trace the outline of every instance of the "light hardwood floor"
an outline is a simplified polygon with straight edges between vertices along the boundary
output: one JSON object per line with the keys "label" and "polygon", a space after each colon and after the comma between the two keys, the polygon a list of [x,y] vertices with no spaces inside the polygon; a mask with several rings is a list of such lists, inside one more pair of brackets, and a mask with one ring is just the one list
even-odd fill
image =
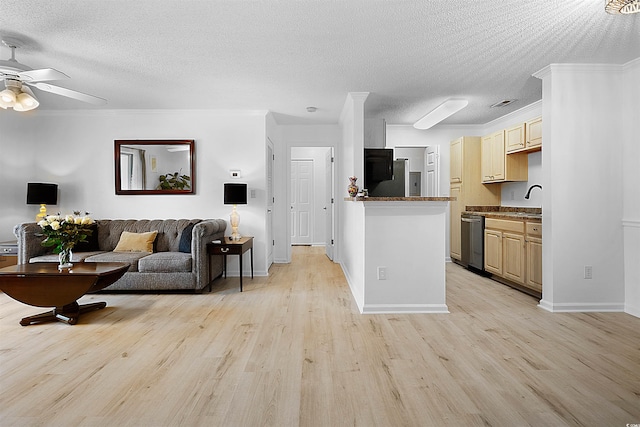
{"label": "light hardwood floor", "polygon": [[328,261],[321,248],[295,247],[291,265],[273,265],[268,278],[245,279],[245,292],[239,294],[236,277],[218,281],[211,294],[101,294],[84,297],[82,301],[107,300],[108,308],[84,315],[75,327],[60,323],[20,327],[19,318],[41,311],[0,295],[0,426],[525,426],[622,426],[640,422],[640,319],[621,313],[583,314],[553,314],[536,307],[537,300],[451,264],[447,266],[447,301],[451,314],[428,315],[360,315],[339,266]]}

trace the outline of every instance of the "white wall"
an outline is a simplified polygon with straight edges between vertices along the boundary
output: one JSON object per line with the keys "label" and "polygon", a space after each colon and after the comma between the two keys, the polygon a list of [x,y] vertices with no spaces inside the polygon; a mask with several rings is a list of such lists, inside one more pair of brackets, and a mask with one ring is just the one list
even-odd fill
{"label": "white wall", "polygon": [[[623,188],[622,173],[623,149],[626,145],[623,117],[619,112],[625,90],[620,66],[559,64],[550,66],[536,75],[543,79],[543,161],[544,165],[543,192],[543,297],[541,307],[553,311],[621,311],[624,305],[623,242],[622,226]],[[593,266],[593,279],[584,279],[584,266]]]}
{"label": "white wall", "polygon": [[624,81],[636,83],[624,86],[622,116],[624,133],[622,150],[623,164],[623,217],[624,251],[625,299],[625,311],[640,318],[640,261],[640,209],[640,141],[638,140],[637,125],[640,106],[640,57],[634,61],[626,65],[624,72]]}
{"label": "white wall", "polygon": [[[259,275],[266,274],[264,213],[265,207],[265,112],[177,111],[108,111],[94,112],[72,111],[58,112],[36,111],[31,114],[22,114],[8,110],[0,114],[0,180],[4,183],[0,187],[0,240],[13,240],[12,227],[19,222],[33,221],[37,210],[35,206],[25,204],[27,182],[53,182],[59,184],[59,205],[50,207],[49,211],[66,213],[75,210],[87,210],[96,218],[228,218],[230,207],[223,204],[223,183],[230,181],[229,169],[242,170],[242,182],[248,183],[249,190],[255,190],[256,198],[250,198],[247,205],[238,208],[241,216],[240,233],[255,236],[254,252],[255,272]],[[196,179],[194,195],[116,195],[114,185],[114,139],[195,139]],[[230,259],[230,275],[237,267],[237,260]]]}
{"label": "white wall", "polygon": [[[338,203],[341,221],[339,221],[337,233],[339,245],[337,247],[340,263],[355,300],[359,307],[364,306],[364,261],[365,250],[364,245],[364,229],[365,225],[363,203],[346,201],[337,194],[336,199]],[[364,168],[364,104],[368,93],[350,93],[347,97],[340,119],[342,134],[341,143],[339,148],[340,156],[338,163],[337,181],[347,182],[349,175],[361,176]]]}

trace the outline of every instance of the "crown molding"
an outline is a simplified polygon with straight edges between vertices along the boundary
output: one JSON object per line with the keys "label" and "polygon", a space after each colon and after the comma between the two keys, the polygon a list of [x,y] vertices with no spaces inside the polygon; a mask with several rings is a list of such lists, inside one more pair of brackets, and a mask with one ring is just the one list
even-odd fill
{"label": "crown molding", "polygon": [[165,115],[169,114],[178,115],[188,114],[214,116],[258,116],[265,117],[271,112],[268,110],[238,110],[204,109],[118,109],[82,110],[80,109],[58,110],[37,109],[30,112],[32,116],[40,116],[45,117],[49,116],[58,117],[71,115],[76,116],[133,116],[137,115],[144,116]]}

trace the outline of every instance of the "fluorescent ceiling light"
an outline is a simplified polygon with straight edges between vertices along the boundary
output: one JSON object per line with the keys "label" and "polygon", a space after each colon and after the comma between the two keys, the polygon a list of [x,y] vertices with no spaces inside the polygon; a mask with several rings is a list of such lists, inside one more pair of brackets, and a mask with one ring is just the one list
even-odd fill
{"label": "fluorescent ceiling light", "polygon": [[414,128],[423,130],[428,129],[459,111],[468,105],[468,101],[464,99],[448,99],[423,117],[414,124]]}

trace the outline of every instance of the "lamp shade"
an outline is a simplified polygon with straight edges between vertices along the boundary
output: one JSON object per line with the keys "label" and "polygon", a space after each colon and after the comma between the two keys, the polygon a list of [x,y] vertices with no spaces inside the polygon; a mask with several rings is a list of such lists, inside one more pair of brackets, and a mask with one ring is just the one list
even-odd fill
{"label": "lamp shade", "polygon": [[41,183],[28,183],[27,194],[27,204],[48,204],[53,205],[57,204],[57,198],[58,186],[57,184]]}
{"label": "lamp shade", "polygon": [[239,183],[224,183],[224,204],[230,204],[234,205],[241,204],[247,204],[247,184]]}

